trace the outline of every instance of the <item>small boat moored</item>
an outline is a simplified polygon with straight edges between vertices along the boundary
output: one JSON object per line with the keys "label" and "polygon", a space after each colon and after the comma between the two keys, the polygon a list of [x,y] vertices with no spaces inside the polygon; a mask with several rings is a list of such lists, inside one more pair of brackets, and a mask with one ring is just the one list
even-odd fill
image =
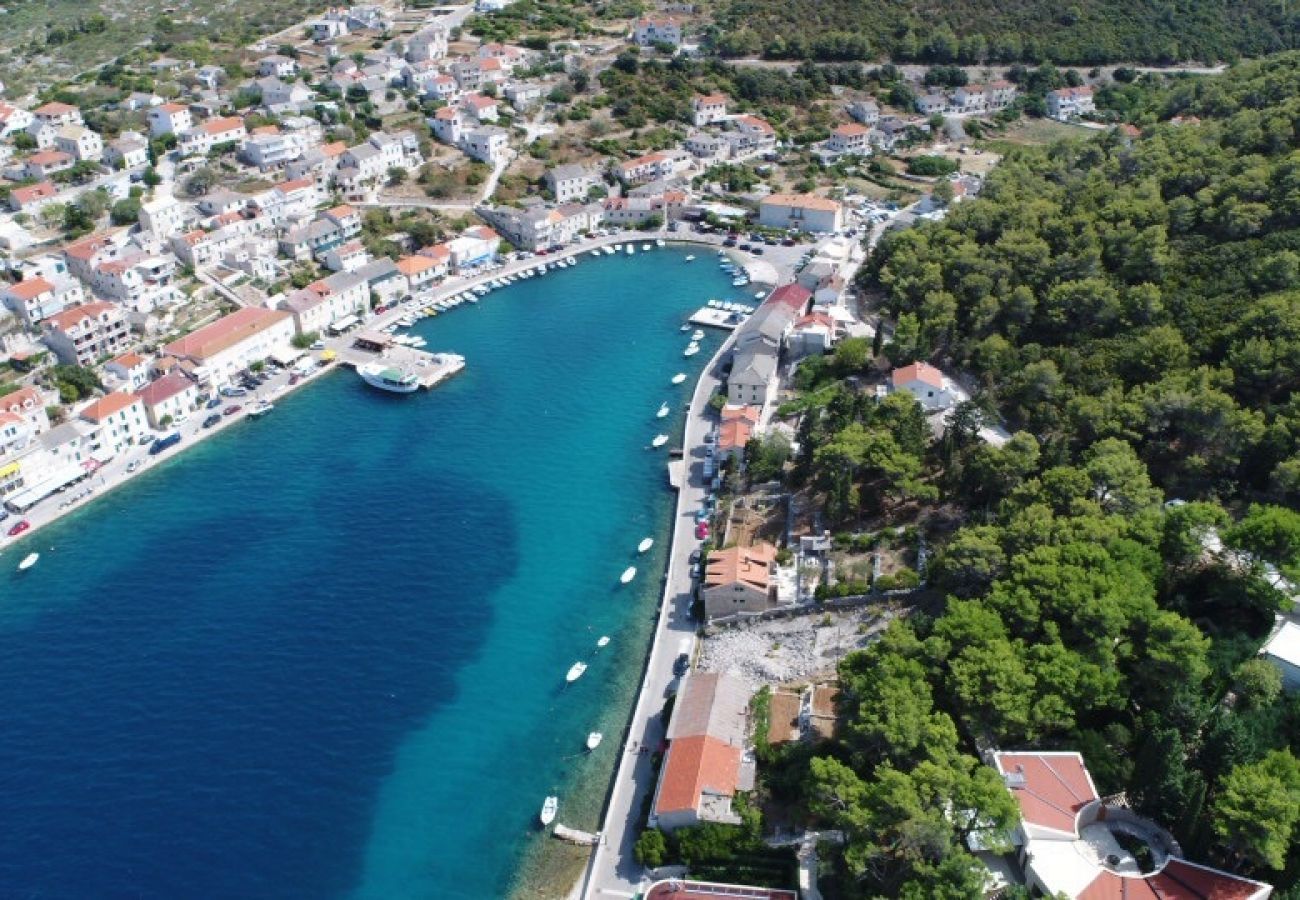
{"label": "small boat moored", "polygon": [[638,544],[638,553],[645,553],[652,547],[654,542],[653,538],[647,537]]}
{"label": "small boat moored", "polygon": [[659,434],[652,440],[652,446],[656,448],[663,446],[669,440],[669,436],[665,434]]}
{"label": "small boat moored", "polygon": [[669,411],[669,406],[667,402],[664,402],[658,410],[656,414],[656,418],[662,418],[668,415]]}
{"label": "small boat moored", "polygon": [[39,553],[34,552],[27,555],[20,563],[18,567],[18,571],[25,571],[33,567],[38,562],[40,557]]}
{"label": "small boat moored", "polygon": [[597,646],[602,648],[608,645],[610,640],[609,636],[601,636],[597,642]]}
{"label": "small boat moored", "polygon": [[577,661],[571,666],[566,675],[566,682],[572,683],[579,679],[586,670],[587,666],[585,662]]}
{"label": "small boat moored", "polygon": [[687,347],[684,352],[684,357],[690,357],[697,354],[700,348],[698,343],[692,342]]}
{"label": "small boat moored", "polygon": [[587,736],[586,743],[587,750],[591,751],[597,748],[603,739],[602,733],[598,732],[592,732]]}
{"label": "small boat moored", "polygon": [[685,258],[685,262],[692,262],[697,258],[693,255],[687,255]]}
{"label": "small boat moored", "polygon": [[629,566],[622,574],[619,581],[623,584],[628,584],[635,578],[637,570],[634,566]]}
{"label": "small boat moored", "polygon": [[549,826],[554,820],[558,810],[558,797],[552,795],[545,798],[540,814],[540,820],[543,826]]}
{"label": "small boat moored", "polygon": [[680,384],[685,381],[686,377],[685,373],[678,373],[671,378],[671,383],[675,385]]}

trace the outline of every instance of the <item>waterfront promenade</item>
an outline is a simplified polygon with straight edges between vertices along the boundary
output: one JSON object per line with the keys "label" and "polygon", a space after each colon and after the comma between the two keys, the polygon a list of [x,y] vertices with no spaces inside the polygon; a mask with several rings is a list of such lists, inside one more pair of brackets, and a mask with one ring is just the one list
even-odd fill
{"label": "waterfront promenade", "polygon": [[708,402],[722,383],[721,368],[735,338],[730,334],[701,374],[695,389],[685,425],[682,447],[686,477],[680,489],[674,513],[672,539],[662,602],[642,686],[631,718],[606,809],[601,843],[596,846],[579,889],[573,895],[584,899],[606,897],[632,897],[639,888],[644,870],[634,859],[634,847],[642,822],[642,809],[656,786],[651,754],[663,744],[667,725],[662,716],[664,702],[677,685],[672,669],[675,658],[687,646],[694,650],[696,627],[691,617],[692,588],[691,553],[700,545],[694,534],[694,511],[699,508],[707,491],[703,471],[705,456],[704,436],[712,430],[715,416]]}
{"label": "waterfront promenade", "polygon": [[[11,516],[0,529],[0,553],[9,546],[30,538],[41,529],[88,504],[153,467],[187,451],[198,443],[219,433],[245,418],[259,399],[275,399],[302,388],[338,368],[337,364],[313,370],[294,385],[289,385],[289,373],[279,372],[256,393],[242,398],[225,400],[214,410],[197,410],[189,414],[188,420],[172,430],[179,431],[183,438],[178,445],[157,456],[149,456],[147,444],[138,445],[106,462],[86,480],[46,499],[21,516]],[[365,328],[379,329],[428,304],[454,296],[496,279],[613,244],[635,243],[640,254],[640,245],[662,238],[669,243],[702,245],[716,248],[722,244],[721,235],[711,234],[628,231],[584,241],[557,253],[509,261],[492,271],[450,279],[418,299],[367,319]],[[201,428],[201,422],[206,416],[230,405],[239,405],[243,409],[209,429]],[[352,335],[346,334],[326,341],[326,348],[338,353],[352,342]],[[7,535],[8,526],[23,518],[31,525],[23,534],[13,537]],[[432,346],[429,350],[455,352],[455,347]],[[81,498],[62,507],[63,500],[73,497]],[[133,462],[137,464],[134,471],[127,471]]]}

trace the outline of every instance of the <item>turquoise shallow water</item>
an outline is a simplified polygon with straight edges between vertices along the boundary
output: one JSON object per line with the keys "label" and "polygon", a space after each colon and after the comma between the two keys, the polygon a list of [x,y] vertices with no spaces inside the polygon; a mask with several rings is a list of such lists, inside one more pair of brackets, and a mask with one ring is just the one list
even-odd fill
{"label": "turquoise shallow water", "polygon": [[[542,797],[564,789],[591,761],[581,753],[585,734],[627,715],[608,704],[639,665],[660,582],[670,503],[663,452],[645,449],[657,430],[677,431],[692,382],[721,337],[711,333],[699,355],[683,360],[683,317],[707,298],[732,292],[708,254],[687,266],[684,251],[664,249],[630,257],[605,257],[497,292],[481,303],[419,324],[431,347],[465,354],[466,373],[434,391],[401,398],[378,394],[344,371],[281,401],[272,417],[237,425],[0,556],[0,822],[0,879],[5,897],[502,897],[529,842]],[[591,664],[582,680],[565,688],[563,673],[579,657]],[[42,552],[40,565],[20,577],[12,567],[31,548]],[[631,587],[618,584],[620,571],[634,562],[641,571]],[[636,543],[649,534],[658,540],[650,554],[636,558]],[[665,399],[674,407],[670,419],[653,418]],[[683,386],[668,384],[677,370],[692,376]]]}

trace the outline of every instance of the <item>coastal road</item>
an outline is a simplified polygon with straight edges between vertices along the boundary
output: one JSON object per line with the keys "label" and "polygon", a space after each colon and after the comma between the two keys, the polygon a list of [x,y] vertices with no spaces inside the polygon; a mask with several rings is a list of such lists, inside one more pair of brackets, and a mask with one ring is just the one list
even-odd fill
{"label": "coastal road", "polygon": [[683,445],[686,477],[679,492],[673,523],[673,535],[662,606],[642,688],[633,713],[606,812],[602,842],[595,848],[581,892],[581,898],[631,897],[638,891],[646,871],[634,859],[634,846],[643,822],[642,810],[655,788],[651,754],[663,744],[666,728],[661,713],[666,698],[677,685],[671,667],[683,644],[695,647],[695,625],[690,616],[692,589],[690,555],[700,545],[694,536],[694,515],[706,493],[703,475],[704,437],[713,427],[715,417],[707,402],[721,383],[720,368],[733,339],[729,336],[698,380],[685,427]]}

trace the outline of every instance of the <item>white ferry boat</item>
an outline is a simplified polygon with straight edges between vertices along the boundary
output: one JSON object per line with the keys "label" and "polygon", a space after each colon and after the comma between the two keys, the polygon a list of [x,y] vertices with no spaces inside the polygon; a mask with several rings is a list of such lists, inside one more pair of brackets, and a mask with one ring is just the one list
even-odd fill
{"label": "white ferry boat", "polygon": [[357,368],[358,373],[367,384],[385,391],[396,393],[411,393],[418,389],[419,383],[416,376],[393,366],[386,366],[381,363],[375,362],[362,365]]}

